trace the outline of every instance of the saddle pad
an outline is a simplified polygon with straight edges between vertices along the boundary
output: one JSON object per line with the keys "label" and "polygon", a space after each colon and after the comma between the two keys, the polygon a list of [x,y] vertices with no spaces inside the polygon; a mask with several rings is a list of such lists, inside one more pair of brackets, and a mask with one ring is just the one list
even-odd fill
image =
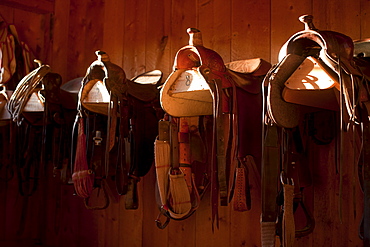
{"label": "saddle pad", "polygon": [[251,59],[242,60],[234,61],[230,62],[225,64],[226,67],[231,70],[234,71],[242,73],[252,73],[257,70],[260,66],[262,62],[263,61],[259,58],[253,58]]}
{"label": "saddle pad", "polygon": [[198,70],[190,70],[181,69],[173,71],[164,84],[160,94],[160,99],[162,107],[167,113],[173,116],[178,117],[208,115],[212,115],[213,109],[213,98],[209,86],[201,74]]}
{"label": "saddle pad", "polygon": [[130,80],[127,80],[127,86],[128,94],[140,100],[145,102],[149,102],[157,99],[159,90],[158,89],[158,85],[160,82],[162,78],[163,73],[159,70],[153,70],[141,74],[137,76]]}
{"label": "saddle pad", "polygon": [[153,70],[144,73],[130,80],[132,81],[139,84],[145,84],[157,85],[160,80],[161,80],[162,76],[162,72],[159,70]]}
{"label": "saddle pad", "polygon": [[242,73],[248,74],[252,74],[255,76],[263,76],[267,74],[271,67],[270,63],[260,58],[251,58],[253,59],[249,59],[234,61],[225,64],[226,68],[227,68],[232,71]]}

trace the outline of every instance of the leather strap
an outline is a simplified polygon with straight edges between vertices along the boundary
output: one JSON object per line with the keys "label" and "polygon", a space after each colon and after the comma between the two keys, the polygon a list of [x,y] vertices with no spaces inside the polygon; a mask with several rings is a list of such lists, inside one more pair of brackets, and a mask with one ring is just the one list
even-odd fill
{"label": "leather strap", "polygon": [[116,164],[116,189],[119,195],[125,195],[128,190],[128,169],[131,164],[130,142],[129,137],[127,132],[129,127],[128,128],[128,123],[129,113],[128,106],[126,101],[119,101],[118,111],[120,112],[119,117],[118,150]]}
{"label": "leather strap", "polygon": [[188,120],[191,120],[186,117],[180,117],[179,122],[179,130],[178,134],[179,146],[178,144],[179,150],[179,162],[181,171],[184,173],[186,182],[190,193],[192,192],[192,177],[191,162],[190,157],[191,159],[190,146],[190,140],[189,125]]}
{"label": "leather strap", "polygon": [[295,227],[293,211],[294,186],[294,184],[283,183],[284,199],[284,210],[282,224],[283,224],[282,228],[283,232],[283,247],[293,247],[295,242]]}
{"label": "leather strap", "polygon": [[262,167],[262,210],[261,221],[262,247],[274,246],[276,231],[277,209],[276,203],[277,187],[277,176],[279,167],[280,153],[278,139],[278,129],[276,125],[266,125],[266,135],[264,141],[264,149]]}
{"label": "leather strap", "polygon": [[178,126],[177,124],[178,118],[174,118],[172,117],[170,121],[170,133],[171,152],[171,169],[174,170],[178,170],[179,168],[179,149],[178,144],[179,146],[178,137]]}
{"label": "leather strap", "polygon": [[366,109],[362,111],[364,116],[362,120],[364,125],[363,130],[364,131],[363,136],[363,158],[364,162],[363,167],[363,174],[364,180],[363,178],[364,198],[363,229],[363,236],[364,246],[370,246],[370,123],[368,117],[370,111],[366,103]]}

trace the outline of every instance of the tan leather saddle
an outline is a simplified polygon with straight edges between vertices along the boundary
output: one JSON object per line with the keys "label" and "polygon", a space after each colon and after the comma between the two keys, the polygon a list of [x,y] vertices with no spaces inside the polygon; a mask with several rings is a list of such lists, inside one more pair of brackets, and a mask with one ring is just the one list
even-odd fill
{"label": "tan leather saddle", "polygon": [[[261,158],[261,138],[262,128],[261,124],[262,114],[262,79],[272,65],[260,58],[233,62],[226,65],[220,55],[216,52],[203,46],[201,32],[193,27],[187,30],[189,37],[189,45],[183,47],[176,54],[174,65],[174,70],[165,82],[161,91],[161,104],[164,110],[171,116],[179,117],[209,115],[213,116],[213,140],[214,144],[209,156],[211,160],[212,173],[211,184],[213,220],[216,219],[218,202],[221,197],[221,205],[227,205],[233,196],[233,190],[235,183],[235,173],[238,168],[246,169],[245,162],[248,156],[254,158],[258,168]],[[241,211],[250,209],[250,203],[244,206]],[[259,169],[254,169],[256,175],[259,176]],[[242,193],[248,191],[244,188]],[[213,176],[218,173],[218,177]]]}

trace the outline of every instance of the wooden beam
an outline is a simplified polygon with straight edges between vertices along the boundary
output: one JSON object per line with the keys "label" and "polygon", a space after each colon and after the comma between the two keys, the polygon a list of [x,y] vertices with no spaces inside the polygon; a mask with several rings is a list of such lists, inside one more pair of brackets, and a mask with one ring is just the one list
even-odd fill
{"label": "wooden beam", "polygon": [[54,11],[54,0],[30,0],[26,1],[22,0],[2,0],[0,4],[1,5],[8,6],[14,8],[36,13],[41,14],[53,13]]}

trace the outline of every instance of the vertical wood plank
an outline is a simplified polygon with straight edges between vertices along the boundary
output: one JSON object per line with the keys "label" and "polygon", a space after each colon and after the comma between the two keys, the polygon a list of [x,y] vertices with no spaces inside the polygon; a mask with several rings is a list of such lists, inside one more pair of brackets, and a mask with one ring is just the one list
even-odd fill
{"label": "vertical wood plank", "polygon": [[230,214],[228,206],[219,206],[218,212],[219,216],[219,228],[217,228],[215,221],[214,228],[212,231],[212,217],[211,202],[210,189],[205,193],[200,205],[194,216],[196,216],[196,238],[196,246],[216,246],[214,247],[223,246],[230,246],[231,242],[230,237]]}
{"label": "vertical wood plank", "polygon": [[231,32],[230,28],[231,22],[231,2],[219,1],[221,0],[210,1],[200,0],[198,4],[198,27],[202,33],[203,39],[203,43],[205,47],[212,49],[218,53],[223,59],[225,63],[230,61],[230,48]]}
{"label": "vertical wood plank", "polygon": [[260,246],[261,244],[260,226],[261,206],[261,182],[256,178],[260,177],[260,174],[254,174],[250,168],[249,170],[249,180],[250,190],[252,202],[252,206],[251,210],[244,212],[238,212],[234,211],[232,201],[229,207],[231,212],[230,223],[231,238],[231,242],[232,246]]}
{"label": "vertical wood plank", "polygon": [[131,78],[142,73],[146,71],[145,62],[146,64],[145,57],[146,50],[145,43],[146,37],[147,11],[146,5],[148,1],[138,1],[130,0],[125,2],[125,12],[124,16],[125,20],[125,27],[124,31],[125,35],[124,58],[124,69],[128,78]]}
{"label": "vertical wood plank", "polygon": [[171,29],[169,38],[170,42],[170,57],[174,58],[178,50],[183,46],[188,45],[189,37],[186,31],[188,27],[195,27],[198,25],[197,14],[198,8],[198,4],[197,0],[181,1],[172,0],[171,9]]}
{"label": "vertical wood plank", "polygon": [[87,67],[96,59],[95,51],[101,48],[102,42],[102,38],[101,34],[103,26],[102,18],[96,18],[104,16],[104,14],[101,1],[97,1],[83,2],[74,0],[70,2],[69,38],[68,40],[69,54],[67,64],[68,62],[68,70],[71,78],[77,78],[85,75]]}
{"label": "vertical wood plank", "polygon": [[271,0],[271,9],[270,16],[271,34],[271,63],[276,64],[278,61],[278,54],[282,45],[295,33],[304,29],[303,25],[298,19],[300,15],[306,14],[310,14],[312,11],[312,0],[294,1],[290,0],[282,2],[277,0]]}
{"label": "vertical wood plank", "polygon": [[63,79],[63,83],[75,78],[71,77],[68,72],[68,63],[67,63],[69,55],[68,39],[69,37],[67,32],[69,25],[69,18],[70,0],[55,0],[55,12],[53,20],[54,24],[52,32],[52,40],[53,44],[52,49],[52,55],[50,65],[53,69],[53,70],[61,75]]}
{"label": "vertical wood plank", "polygon": [[242,4],[238,1],[232,1],[232,16],[231,31],[232,38],[231,42],[232,48],[232,60],[238,60],[250,58],[260,57],[266,60],[270,60],[270,8],[270,1],[266,0],[262,1],[249,1]]}
{"label": "vertical wood plank", "polygon": [[[361,31],[360,36],[358,39],[365,39],[370,37],[370,24],[369,26],[370,20],[370,5],[368,1],[364,0],[360,0],[360,13],[361,17],[360,28]],[[353,37],[353,39],[356,39],[358,37]]]}
{"label": "vertical wood plank", "polygon": [[195,221],[195,217],[189,217],[189,218],[182,220],[179,221],[171,220],[171,222],[168,226],[168,246],[179,246],[177,245],[186,246],[196,246],[195,235],[196,237]]}
{"label": "vertical wood plank", "polygon": [[[168,232],[169,226],[164,229],[159,229],[156,225],[155,221],[160,211],[156,202],[156,194],[155,190],[156,184],[156,178],[155,169],[156,168],[152,167],[148,174],[142,179],[143,185],[143,199],[142,203],[143,207],[143,246],[168,246]],[[166,219],[163,215],[160,219],[163,224]],[[169,223],[172,224],[172,222]]]}
{"label": "vertical wood plank", "polygon": [[330,30],[339,32],[345,34],[353,39],[359,39],[361,31],[360,28],[360,13],[361,9],[360,5],[360,1],[352,1],[354,2],[343,0],[335,1],[331,0],[323,2],[321,1],[313,0],[313,6],[314,22],[317,28],[321,30]]}
{"label": "vertical wood plank", "polygon": [[51,47],[49,22],[50,22],[50,15],[45,14],[45,15],[38,14],[20,10],[15,12],[14,19],[14,23],[17,28],[18,25],[21,29],[21,32],[18,32],[19,38],[22,41],[28,44],[31,50],[37,59],[39,59],[44,63],[48,63],[47,55]]}
{"label": "vertical wood plank", "polygon": [[123,65],[123,57],[125,42],[124,22],[125,10],[125,1],[113,0],[111,1],[105,1],[104,10],[104,20],[102,33],[103,45],[101,49],[106,52],[109,56],[112,62],[122,67]]}
{"label": "vertical wood plank", "polygon": [[169,35],[170,31],[171,17],[170,19],[171,0],[156,1],[154,0],[148,0],[147,5],[147,15],[148,17],[146,21],[147,22],[146,29],[146,55],[145,59],[146,63],[146,69],[147,71],[155,69],[160,69],[163,73],[163,79],[164,81],[172,71],[172,67],[173,59],[170,55]]}

